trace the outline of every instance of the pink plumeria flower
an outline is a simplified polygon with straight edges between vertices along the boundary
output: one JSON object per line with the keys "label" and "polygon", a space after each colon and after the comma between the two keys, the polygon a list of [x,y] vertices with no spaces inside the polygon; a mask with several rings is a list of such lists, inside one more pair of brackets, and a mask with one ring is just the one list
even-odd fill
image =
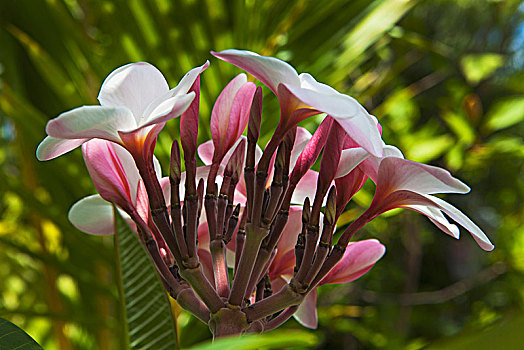
{"label": "pink plumeria flower", "polygon": [[269,88],[279,98],[281,111],[280,129],[284,133],[302,120],[310,116],[321,113],[325,113],[335,118],[353,139],[368,152],[376,156],[382,156],[382,146],[381,137],[376,127],[376,118],[369,114],[354,98],[340,93],[329,86],[318,82],[309,74],[303,73],[299,75],[293,67],[287,63],[278,59],[259,55],[253,52],[232,49],[219,52],[212,52],[213,55],[243,69],[253,75]]}
{"label": "pink plumeria flower", "polygon": [[91,139],[96,138],[112,141],[126,148],[135,158],[151,159],[156,137],[168,120],[178,116],[188,108],[195,97],[195,93],[189,91],[195,81],[204,70],[209,66],[209,62],[188,72],[176,87],[170,90],[168,84],[160,71],[150,63],[140,62],[125,65],[113,71],[103,82],[98,98],[100,105],[80,107],[64,113],[48,122],[46,131],[49,136],[44,139],[37,149],[37,159],[42,160],[50,160],[72,150]]}
{"label": "pink plumeria flower", "polygon": [[[318,286],[329,284],[339,284],[352,282],[367,273],[374,265],[385,254],[385,246],[375,239],[367,240],[349,243],[349,244],[342,258],[335,266],[322,280]],[[302,228],[302,223],[301,219],[302,213],[301,209],[295,208],[294,210],[290,210],[289,219],[284,229],[282,238],[277,247],[277,252],[269,270],[269,275],[271,282],[273,291],[276,292],[289,282],[293,276],[293,269],[295,265],[295,245],[299,234]],[[317,292],[315,288],[307,295],[293,316],[296,320],[304,326],[310,328],[317,328],[317,313],[316,308]]]}
{"label": "pink plumeria flower", "polygon": [[[129,153],[122,147],[109,141],[94,139],[85,143],[82,148],[84,159],[90,175],[99,194],[83,198],[72,206],[69,213],[69,218],[73,225],[83,232],[99,235],[114,234],[114,220],[112,202],[114,202],[121,208],[120,212],[128,222],[132,222],[128,213],[136,212],[147,224],[150,218],[148,198],[133,159]],[[160,179],[164,194],[169,193],[168,178]],[[161,171],[159,162],[154,158],[155,171],[160,178]]]}
{"label": "pink plumeria flower", "polygon": [[225,87],[217,99],[212,110],[211,121],[211,131],[214,149],[213,158],[213,163],[220,163],[225,154],[230,150],[240,137],[247,126],[251,107],[256,88],[255,84],[251,82],[247,82],[247,76],[244,74],[239,74]]}
{"label": "pink plumeria flower", "polygon": [[416,211],[428,217],[433,224],[452,237],[459,239],[459,228],[447,220],[443,213],[452,219],[471,233],[473,237],[482,249],[489,251],[495,248],[483,231],[464,214],[452,205],[432,195],[438,193],[456,193],[463,194],[469,192],[470,188],[466,184],[455,178],[446,170],[404,159],[401,152],[393,146],[384,146],[384,152],[385,156],[381,158],[371,156],[360,165],[361,169],[376,183],[376,192],[372,203],[367,212],[372,218],[382,213],[395,208],[404,208]]}

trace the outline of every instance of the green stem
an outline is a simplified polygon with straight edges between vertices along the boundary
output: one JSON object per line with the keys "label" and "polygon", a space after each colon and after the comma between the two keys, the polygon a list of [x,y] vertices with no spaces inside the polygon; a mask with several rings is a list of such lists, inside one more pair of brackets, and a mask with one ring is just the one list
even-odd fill
{"label": "green stem", "polygon": [[294,289],[291,285],[287,284],[277,293],[252,305],[242,309],[246,316],[249,323],[262,319],[286,308],[291,306],[298,305],[302,302],[304,296],[296,291]]}
{"label": "green stem", "polygon": [[241,305],[248,284],[250,279],[257,256],[263,239],[269,232],[269,230],[257,227],[250,223],[245,226],[246,232],[246,238],[239,263],[238,264],[238,269],[235,273],[235,276],[229,300],[229,303],[233,305]]}

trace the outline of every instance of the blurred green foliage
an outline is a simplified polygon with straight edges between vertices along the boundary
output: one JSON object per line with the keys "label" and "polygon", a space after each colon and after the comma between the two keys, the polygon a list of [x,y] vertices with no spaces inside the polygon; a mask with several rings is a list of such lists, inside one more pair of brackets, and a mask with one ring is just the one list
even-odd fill
{"label": "blurred green foliage", "polygon": [[[482,226],[497,246],[492,253],[482,252],[466,234],[459,242],[444,235],[418,214],[394,212],[368,225],[358,238],[376,237],[387,245],[387,255],[364,277],[351,285],[322,287],[319,299],[319,329],[300,346],[316,343],[318,348],[418,349],[434,343],[434,348],[518,348],[524,337],[521,331],[524,291],[524,83],[524,7],[520,1],[502,0],[358,0],[354,1],[164,0],[22,0],[0,1],[0,266],[0,315],[21,327],[47,349],[113,349],[119,345],[118,293],[114,273],[114,250],[112,237],[91,237],[74,229],[67,220],[67,209],[78,199],[94,192],[78,150],[47,163],[37,163],[34,150],[45,134],[45,122],[66,110],[85,104],[94,104],[102,80],[115,68],[130,61],[146,60],[158,66],[173,87],[185,72],[209,59],[212,65],[203,76],[199,142],[209,139],[208,121],[214,98],[239,69],[212,58],[208,51],[239,47],[287,60],[299,70],[354,96],[379,118],[386,142],[400,147],[408,158],[446,167],[472,187],[470,195],[446,197]],[[173,304],[181,347],[187,347],[210,338],[205,326]],[[265,90],[262,142],[267,141],[278,120],[278,102]],[[355,218],[372,199],[373,187],[368,183],[339,222],[340,228]],[[163,130],[155,153],[166,166],[171,140],[178,136],[177,122],[173,121]],[[504,343],[485,342],[478,334],[504,339]],[[319,121],[313,117],[302,125],[313,131]],[[301,329],[292,319],[283,329]]]}

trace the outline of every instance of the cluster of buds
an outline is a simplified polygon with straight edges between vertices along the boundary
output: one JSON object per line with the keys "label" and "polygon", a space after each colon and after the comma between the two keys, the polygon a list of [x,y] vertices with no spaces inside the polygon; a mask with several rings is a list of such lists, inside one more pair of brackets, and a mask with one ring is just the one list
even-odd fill
{"label": "cluster of buds", "polygon": [[[272,137],[263,150],[258,146],[262,116],[262,88],[248,81],[245,74],[238,75],[224,88],[213,107],[210,124],[212,139],[196,147],[199,122],[200,75],[209,67],[209,62],[188,72],[174,89],[170,89],[162,74],[149,63],[128,64],[112,72],[103,83],[99,96],[100,105],[80,107],[64,113],[49,122],[46,129],[49,136],[40,144],[36,154],[40,160],[52,159],[81,145],[88,171],[99,194],[82,199],[71,208],[68,218],[78,229],[93,234],[113,234],[113,202],[137,232],[154,263],[168,292],[184,308],[208,324],[215,337],[274,329],[293,316],[306,327],[316,328],[316,287],[330,283],[347,283],[365,274],[384,255],[385,247],[375,239],[350,241],[357,231],[380,214],[395,208],[407,208],[423,214],[445,233],[458,238],[459,230],[444,214],[468,230],[483,249],[490,250],[494,247],[484,233],[468,217],[433,193],[466,193],[470,189],[445,170],[404,159],[400,150],[381,141],[381,124],[354,99],[318,82],[309,74],[299,74],[286,62],[245,51],[227,50],[213,55],[243,69],[254,76],[275,94],[280,104],[280,120]],[[377,185],[374,198],[369,208],[345,229],[334,243],[337,220],[351,199],[369,178]],[[157,136],[167,121],[179,116],[182,156],[178,140],[172,144],[169,177],[162,178],[160,165],[153,154]],[[305,119],[318,114],[326,115],[313,135],[297,124]],[[310,169],[321,156],[319,173]],[[197,167],[196,154],[205,166]]]}

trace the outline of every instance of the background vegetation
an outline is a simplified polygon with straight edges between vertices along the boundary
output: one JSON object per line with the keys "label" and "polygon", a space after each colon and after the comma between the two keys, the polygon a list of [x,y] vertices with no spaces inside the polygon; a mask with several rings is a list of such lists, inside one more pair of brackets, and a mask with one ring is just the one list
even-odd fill
{"label": "background vegetation", "polygon": [[[382,122],[386,142],[400,147],[408,158],[448,168],[473,188],[469,195],[446,197],[480,225],[497,246],[492,253],[483,252],[465,232],[460,242],[447,237],[417,213],[396,212],[369,225],[359,238],[376,237],[388,246],[386,255],[367,276],[350,285],[322,287],[319,299],[319,328],[308,338],[313,347],[349,349],[469,349],[512,349],[522,345],[524,321],[524,139],[524,7],[520,1],[436,0],[274,1],[242,0],[151,0],[1,0],[0,13],[0,315],[22,327],[47,349],[111,349],[118,346],[118,318],[113,239],[92,237],[75,230],[66,218],[70,204],[94,191],[79,151],[43,164],[35,160],[35,148],[44,137],[46,121],[66,110],[85,104],[95,104],[101,82],[114,68],[129,62],[143,60],[156,64],[173,86],[187,70],[209,59],[212,65],[203,76],[199,141],[209,139],[208,119],[214,99],[238,69],[212,58],[208,50],[243,48],[288,60],[298,69],[357,98]],[[207,327],[174,306],[181,345],[187,347],[210,338]],[[262,140],[267,141],[278,117],[276,101],[266,89]],[[373,189],[371,185],[351,203],[339,226],[347,224],[370,203]],[[161,133],[156,154],[165,165],[171,140],[179,134],[174,120]],[[287,330],[302,328],[292,319],[283,328]],[[313,131],[318,121],[313,119],[303,125]]]}

